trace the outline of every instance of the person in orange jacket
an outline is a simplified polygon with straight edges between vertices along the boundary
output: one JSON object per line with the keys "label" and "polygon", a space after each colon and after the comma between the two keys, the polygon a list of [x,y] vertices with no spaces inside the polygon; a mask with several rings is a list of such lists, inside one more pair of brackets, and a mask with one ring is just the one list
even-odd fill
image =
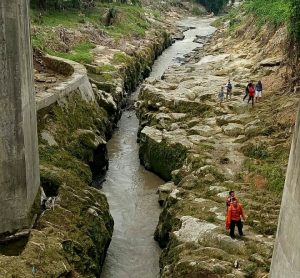
{"label": "person in orange jacket", "polygon": [[235,236],[234,232],[235,230],[235,226],[239,227],[238,228],[239,235],[242,236],[244,235],[242,230],[243,228],[243,224],[241,220],[242,218],[245,222],[246,218],[242,205],[238,203],[237,199],[236,198],[232,198],[232,202],[229,207],[227,212],[226,223],[226,229],[230,229],[230,235],[234,240]]}

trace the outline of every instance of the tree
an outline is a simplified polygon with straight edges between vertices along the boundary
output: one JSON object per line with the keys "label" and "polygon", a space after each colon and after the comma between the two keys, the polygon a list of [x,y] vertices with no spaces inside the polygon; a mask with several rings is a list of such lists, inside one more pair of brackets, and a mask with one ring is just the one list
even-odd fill
{"label": "tree", "polygon": [[216,14],[219,13],[224,6],[224,5],[228,3],[228,0],[197,0],[200,4],[204,5],[208,11],[213,12]]}
{"label": "tree", "polygon": [[291,33],[293,40],[299,44],[300,44],[300,0],[291,0],[291,8],[290,27]]}

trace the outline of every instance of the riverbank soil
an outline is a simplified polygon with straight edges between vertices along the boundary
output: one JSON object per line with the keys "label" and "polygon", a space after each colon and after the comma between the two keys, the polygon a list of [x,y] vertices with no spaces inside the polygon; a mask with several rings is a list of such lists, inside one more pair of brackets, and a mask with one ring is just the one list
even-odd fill
{"label": "riverbank soil", "polygon": [[[288,86],[290,69],[287,60],[287,28],[271,29],[266,27],[258,28],[253,23],[243,17],[240,27],[233,31],[227,23],[219,25],[219,29],[209,40],[204,49],[200,49],[189,56],[184,65],[174,66],[165,72],[162,80],[148,79],[142,87],[138,104],[138,114],[141,126],[140,139],[140,159],[144,165],[169,182],[159,188],[159,202],[164,205],[155,234],[156,239],[164,250],[160,259],[162,277],[268,277],[281,199],[293,128],[298,102],[298,96],[289,92]],[[226,200],[229,190],[234,190],[242,204],[248,217],[244,225],[244,237],[232,240],[225,228]],[[256,82],[260,79],[264,85],[262,101],[252,106],[243,100],[245,86],[252,80]],[[229,79],[233,82],[233,97],[219,106],[217,94]]]}

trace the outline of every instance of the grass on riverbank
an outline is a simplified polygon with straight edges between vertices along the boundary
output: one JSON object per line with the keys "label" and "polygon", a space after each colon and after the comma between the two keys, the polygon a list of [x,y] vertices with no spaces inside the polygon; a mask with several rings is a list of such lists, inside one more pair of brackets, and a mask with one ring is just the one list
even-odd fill
{"label": "grass on riverbank", "polygon": [[244,17],[254,17],[255,23],[259,28],[266,24],[270,24],[276,27],[278,27],[283,24],[287,24],[291,15],[291,5],[289,1],[281,0],[246,0],[242,5],[237,8],[233,8],[223,17],[217,19],[214,25],[218,27],[225,22],[229,22],[229,30],[232,31],[236,30],[244,20]]}
{"label": "grass on riverbank", "polygon": [[48,49],[48,53],[52,55],[71,60],[81,63],[85,63],[90,64],[93,60],[93,56],[90,50],[92,50],[95,46],[94,44],[88,41],[84,41],[74,45],[74,46],[71,51],[67,52],[68,53],[63,52],[55,51]]}
{"label": "grass on riverbank", "polygon": [[[31,10],[32,26],[32,43],[34,48],[40,49],[50,54],[61,57],[84,63],[91,63],[93,59],[93,55],[90,50],[94,48],[95,44],[100,43],[99,35],[104,39],[111,38],[117,41],[124,37],[129,38],[141,38],[145,36],[145,32],[150,26],[144,14],[144,10],[141,6],[133,5],[128,5],[116,3],[112,4],[106,3],[98,3],[96,7],[92,9],[83,12],[78,10],[68,10],[41,12],[40,10]],[[106,12],[112,7],[115,12],[115,17],[111,25],[105,25]]]}
{"label": "grass on riverbank", "polygon": [[291,12],[290,5],[289,1],[281,0],[249,0],[245,2],[245,8],[246,12],[254,15],[256,20],[255,21],[258,26],[261,26],[267,23],[270,23],[276,26],[276,27],[287,22],[290,16]]}
{"label": "grass on riverbank", "polygon": [[[112,36],[118,37],[126,35],[139,35],[144,36],[145,32],[149,25],[144,15],[144,11],[141,6],[133,5],[128,5],[117,3],[112,4],[104,3],[98,3],[96,7],[92,9],[86,10],[84,12],[74,9],[70,10],[66,10],[42,12],[38,10],[31,9],[31,16],[33,25],[36,25],[44,27],[54,27],[62,26],[65,28],[69,28],[74,29],[83,24],[92,24],[96,27],[106,32]],[[117,19],[112,25],[106,26],[104,22],[106,13],[111,8],[115,9]]]}

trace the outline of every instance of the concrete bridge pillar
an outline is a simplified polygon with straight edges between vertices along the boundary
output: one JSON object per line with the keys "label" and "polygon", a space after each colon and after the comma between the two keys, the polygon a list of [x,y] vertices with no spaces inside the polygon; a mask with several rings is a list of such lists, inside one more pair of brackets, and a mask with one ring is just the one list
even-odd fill
{"label": "concrete bridge pillar", "polygon": [[28,226],[31,220],[29,215],[39,188],[39,167],[37,133],[37,127],[35,103],[33,84],[33,74],[32,55],[30,39],[29,18],[29,0],[0,0],[0,234],[17,231]]}
{"label": "concrete bridge pillar", "polygon": [[300,278],[300,112],[299,110],[289,160],[285,184],[283,194],[276,239],[272,260],[270,275],[271,278]]}

